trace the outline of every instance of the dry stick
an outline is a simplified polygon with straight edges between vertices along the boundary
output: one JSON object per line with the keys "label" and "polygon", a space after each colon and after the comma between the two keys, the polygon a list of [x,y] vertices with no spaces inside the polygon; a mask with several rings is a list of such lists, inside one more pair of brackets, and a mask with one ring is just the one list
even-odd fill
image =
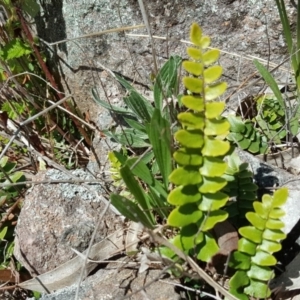
{"label": "dry stick", "polygon": [[[124,38],[126,46],[128,50],[129,54],[131,58],[131,62],[134,69],[137,73],[140,78],[141,80],[142,78],[142,77],[137,67],[136,63],[137,63],[133,56],[133,51],[130,51],[130,49],[127,38],[126,37],[125,30],[124,33]],[[121,0],[118,1],[117,9],[119,18],[122,25],[124,28],[122,18],[120,10],[120,2]]]}
{"label": "dry stick", "polygon": [[45,83],[55,91],[58,93],[66,94],[53,87],[53,86],[47,81],[40,76],[30,72],[26,71],[24,72],[13,75],[10,75],[6,80],[6,81],[2,87],[1,86],[0,92],[7,86],[9,81],[12,80],[13,80],[15,84],[18,81],[14,80],[17,77],[25,75],[29,75],[35,77],[36,77]]}
{"label": "dry stick", "polygon": [[88,180],[90,179],[70,179],[68,180],[50,180],[32,181],[25,181],[13,183],[0,183],[0,188],[6,187],[10,186],[9,187],[24,185],[25,185],[52,184],[67,183],[72,184],[81,183],[98,184],[104,181],[103,179],[99,180],[94,179]]}
{"label": "dry stick", "polygon": [[84,258],[81,272],[77,287],[75,296],[74,300],[78,300],[80,287],[82,281],[84,276],[85,276],[87,261],[88,263],[88,258],[95,238],[97,233],[98,229],[100,226],[102,219],[107,211],[111,203],[111,200],[109,200],[101,215],[100,214],[99,219],[96,225],[92,235],[91,238],[88,249],[87,250],[85,258]]}
{"label": "dry stick", "polygon": [[[220,49],[220,52],[233,56],[234,56],[245,59],[246,60],[251,60],[256,59],[260,61],[261,63],[265,64],[269,63],[267,61],[261,58],[255,56],[249,55],[242,55],[232,52],[230,52]],[[146,38],[150,36],[149,35],[141,34],[136,34],[128,33],[130,34],[126,34],[126,36],[133,37],[142,37]],[[155,39],[167,40],[167,37],[153,35],[152,38]],[[182,39],[178,40],[182,43],[186,44],[193,45],[193,43],[189,41]],[[276,68],[277,64],[270,62],[269,65]],[[215,49],[212,47],[208,47],[208,49]],[[281,69],[286,70],[285,68],[281,68]],[[172,40],[174,40],[173,38]]]}
{"label": "dry stick", "polygon": [[57,45],[63,43],[80,39],[84,38],[88,38],[96,36],[104,35],[104,34],[117,32],[129,30],[137,29],[145,27],[145,25],[141,24],[140,25],[136,25],[132,26],[123,27],[111,29],[106,30],[99,32],[87,34],[76,37],[58,41],[57,42],[49,43],[40,38],[39,39],[44,43],[49,46]]}
{"label": "dry stick", "polygon": [[152,34],[149,22],[148,14],[145,6],[143,2],[143,0],[138,0],[138,1],[143,18],[143,20],[147,29],[148,35],[149,35],[152,49],[152,55],[153,59],[154,69],[156,76],[158,73],[158,67],[156,57],[156,52],[153,37],[152,39]]}

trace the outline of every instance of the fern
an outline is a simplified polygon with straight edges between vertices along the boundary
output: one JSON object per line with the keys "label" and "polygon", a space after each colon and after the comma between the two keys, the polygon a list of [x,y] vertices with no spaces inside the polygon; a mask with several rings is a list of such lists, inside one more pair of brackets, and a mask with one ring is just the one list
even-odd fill
{"label": "fern", "polygon": [[245,217],[246,213],[253,210],[253,203],[256,199],[257,195],[257,185],[253,183],[253,173],[248,170],[248,163],[242,163],[237,154],[235,152],[226,158],[228,166],[226,171],[222,177],[226,179],[227,183],[223,190],[227,194],[234,200],[227,203],[226,210],[229,214],[230,221],[238,228],[248,223]]}
{"label": "fern", "polygon": [[170,182],[178,186],[171,191],[168,197],[168,202],[176,206],[168,217],[168,224],[180,228],[180,232],[173,241],[176,246],[187,252],[196,249],[198,260],[208,261],[219,249],[215,240],[209,232],[218,222],[222,222],[228,217],[228,213],[222,209],[228,200],[228,195],[220,191],[228,182],[222,177],[228,166],[223,159],[230,149],[229,141],[223,141],[229,130],[230,125],[227,120],[220,116],[225,106],[224,102],[213,101],[225,92],[227,86],[225,82],[218,81],[222,73],[222,67],[214,64],[219,59],[219,49],[207,50],[210,43],[210,38],[202,35],[202,29],[195,23],[191,25],[190,38],[194,46],[187,49],[190,60],[183,62],[183,68],[191,75],[183,78],[183,84],[190,93],[182,98],[182,103],[189,111],[178,114],[178,119],[183,127],[174,134],[181,147],[174,153],[174,158],[178,166],[169,177]]}
{"label": "fern", "polygon": [[273,270],[269,267],[276,264],[276,259],[272,254],[280,250],[281,246],[280,241],[287,236],[280,230],[284,227],[284,223],[278,219],[284,215],[284,211],[280,207],[287,201],[288,191],[285,187],[276,191],[273,196],[268,195],[264,195],[261,202],[253,202],[254,212],[247,212],[246,217],[252,226],[246,226],[238,229],[242,237],[239,241],[238,247],[238,251],[234,252],[230,263],[237,271],[230,281],[230,292],[241,300],[248,299],[248,295],[257,298],[265,298],[270,296],[271,292],[268,286],[268,282],[274,277]]}

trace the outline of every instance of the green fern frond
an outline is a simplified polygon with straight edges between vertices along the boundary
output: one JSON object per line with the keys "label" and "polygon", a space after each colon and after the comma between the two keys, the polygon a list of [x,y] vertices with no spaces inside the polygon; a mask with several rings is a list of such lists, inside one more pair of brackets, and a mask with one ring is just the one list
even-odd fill
{"label": "green fern frond", "polygon": [[286,236],[282,230],[284,223],[279,219],[285,214],[281,207],[286,201],[288,196],[288,192],[287,188],[281,188],[275,192],[273,196],[267,194],[262,197],[262,202],[253,202],[254,212],[248,212],[246,215],[247,220],[251,223],[251,226],[246,226],[238,229],[242,237],[239,241],[238,247],[238,251],[234,252],[231,259],[230,265],[238,270],[230,281],[230,292],[240,299],[248,299],[248,295],[255,298],[266,298],[270,296],[271,292],[268,286],[268,282],[274,277],[273,271],[270,267],[276,265],[276,259],[272,254],[281,249],[281,242]]}
{"label": "green fern frond", "polygon": [[180,232],[173,241],[176,246],[187,252],[196,249],[197,253],[197,258],[203,261],[209,261],[219,248],[214,238],[209,232],[218,222],[222,222],[228,217],[228,213],[222,209],[228,201],[228,195],[220,191],[226,186],[227,181],[221,177],[227,169],[227,165],[224,159],[230,148],[229,142],[224,140],[229,131],[230,123],[221,116],[226,103],[214,101],[226,91],[227,83],[219,81],[222,71],[222,67],[218,65],[213,65],[218,59],[221,52],[217,49],[207,49],[210,43],[210,38],[202,35],[202,29],[195,23],[191,26],[190,39],[194,45],[186,50],[191,60],[183,61],[183,67],[190,75],[183,78],[183,83],[187,89],[189,94],[182,97],[181,102],[189,110],[178,114],[178,119],[183,127],[175,133],[175,138],[181,147],[174,153],[174,158],[178,166],[169,177],[170,182],[177,186],[171,191],[168,197],[168,202],[176,206],[168,217],[168,224],[180,228]]}

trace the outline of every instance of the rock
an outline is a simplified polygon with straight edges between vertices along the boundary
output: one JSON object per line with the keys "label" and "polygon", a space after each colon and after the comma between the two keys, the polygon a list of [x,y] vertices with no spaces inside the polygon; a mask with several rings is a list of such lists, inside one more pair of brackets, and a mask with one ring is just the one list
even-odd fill
{"label": "rock", "polygon": [[[58,184],[41,184],[33,186],[27,193],[24,202],[18,221],[16,228],[15,248],[14,253],[16,257],[29,272],[33,275],[41,274],[51,270],[75,256],[75,253],[70,249],[73,248],[81,252],[87,249],[96,224],[100,215],[106,204],[101,200],[104,194],[104,191],[99,184],[88,185],[92,192],[79,184],[62,183]],[[96,235],[95,242],[99,241],[115,230],[121,222],[115,214],[108,210],[105,215]],[[67,180],[71,178],[57,170],[48,170],[48,171],[37,174],[33,180],[39,181],[46,180]],[[76,170],[71,173],[79,179],[93,179],[90,175],[81,170]],[[98,197],[93,193],[98,193]]]}
{"label": "rock", "polygon": [[[296,177],[286,171],[276,167],[263,161],[248,153],[241,150],[236,150],[241,160],[245,162],[249,163],[250,170],[254,173],[254,179],[260,190],[260,194],[269,192],[271,187],[286,186],[289,190],[289,194],[287,202],[284,204],[283,208],[286,213],[282,218],[282,220],[285,224],[284,231],[285,233],[289,233],[296,226],[299,221],[300,215],[300,207],[299,203],[300,195],[300,188],[298,180],[300,181],[300,177]],[[299,231],[298,234],[299,237]]]}
{"label": "rock", "polygon": [[[165,280],[174,283],[177,281],[169,279],[168,276],[162,274],[161,270],[149,270],[138,275],[138,270],[134,268],[124,268],[120,259],[115,263],[111,263],[104,269],[89,277],[82,283],[79,294],[79,300],[88,299],[95,300],[104,299],[122,300],[124,296],[132,294],[134,295],[127,299],[134,300],[143,300],[147,299],[164,300],[173,300],[180,299],[179,295],[175,293],[173,285],[158,281],[166,276]],[[56,292],[49,295],[43,295],[39,300],[65,300],[74,299],[77,287],[74,285],[70,287]],[[143,290],[140,289],[145,286]]]}
{"label": "rock", "polygon": [[[166,61],[167,56],[177,54],[186,57],[186,45],[180,40],[188,40],[190,24],[197,21],[203,28],[204,33],[211,36],[213,46],[225,51],[221,57],[220,62],[224,69],[224,73],[230,86],[237,86],[252,74],[255,70],[249,55],[269,59],[273,62],[281,62],[287,51],[283,40],[281,26],[275,2],[271,0],[261,1],[188,1],[163,1],[146,1],[151,27],[155,36],[164,37],[168,36],[168,40],[155,39],[155,44],[159,65]],[[92,87],[96,87],[101,99],[114,103],[121,103],[123,91],[116,83],[105,69],[107,68],[124,76],[136,84],[142,92],[151,86],[150,76],[153,70],[152,52],[148,38],[140,36],[128,36],[121,32],[83,38],[73,41],[68,41],[52,46],[45,46],[44,50],[48,53],[48,63],[56,77],[61,82],[65,92],[72,93],[76,102],[84,113],[89,113],[92,119],[101,129],[106,128],[109,121],[101,116],[102,111],[92,100],[91,91]],[[43,2],[41,13],[36,18],[36,29],[38,36],[49,43],[58,42],[62,40],[74,38],[88,34],[93,34],[104,30],[143,23],[139,7],[137,1],[129,0],[116,1],[102,0],[95,3],[91,1],[69,0]],[[256,93],[261,89],[259,84],[230,98],[236,110],[236,102],[250,93]],[[296,11],[289,1],[285,1],[292,25],[296,19]],[[125,32],[132,34],[147,34],[146,28]],[[268,53],[271,48],[273,53]]]}

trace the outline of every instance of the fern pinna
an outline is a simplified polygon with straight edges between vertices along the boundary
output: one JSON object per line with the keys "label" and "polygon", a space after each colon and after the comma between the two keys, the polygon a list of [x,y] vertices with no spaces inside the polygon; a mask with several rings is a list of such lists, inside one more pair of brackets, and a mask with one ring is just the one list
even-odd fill
{"label": "fern pinna", "polygon": [[168,217],[168,224],[180,228],[179,234],[174,239],[174,244],[187,253],[192,254],[196,252],[197,258],[203,261],[209,261],[219,249],[214,237],[208,231],[214,227],[216,223],[224,221],[228,215],[222,208],[228,200],[228,195],[220,191],[228,182],[222,177],[227,167],[224,157],[228,152],[230,148],[229,142],[224,140],[229,131],[230,123],[221,116],[226,103],[214,101],[226,91],[227,83],[218,81],[222,73],[222,67],[218,65],[213,65],[218,59],[220,53],[218,49],[208,49],[210,42],[210,38],[202,35],[202,29],[195,23],[191,25],[190,37],[193,47],[186,48],[190,59],[183,62],[183,67],[190,75],[183,78],[183,83],[189,94],[182,97],[182,104],[189,110],[178,115],[178,119],[183,127],[175,133],[175,138],[181,146],[174,154],[174,158],[178,166],[169,177],[170,182],[177,186],[169,193],[168,202],[176,206]]}

